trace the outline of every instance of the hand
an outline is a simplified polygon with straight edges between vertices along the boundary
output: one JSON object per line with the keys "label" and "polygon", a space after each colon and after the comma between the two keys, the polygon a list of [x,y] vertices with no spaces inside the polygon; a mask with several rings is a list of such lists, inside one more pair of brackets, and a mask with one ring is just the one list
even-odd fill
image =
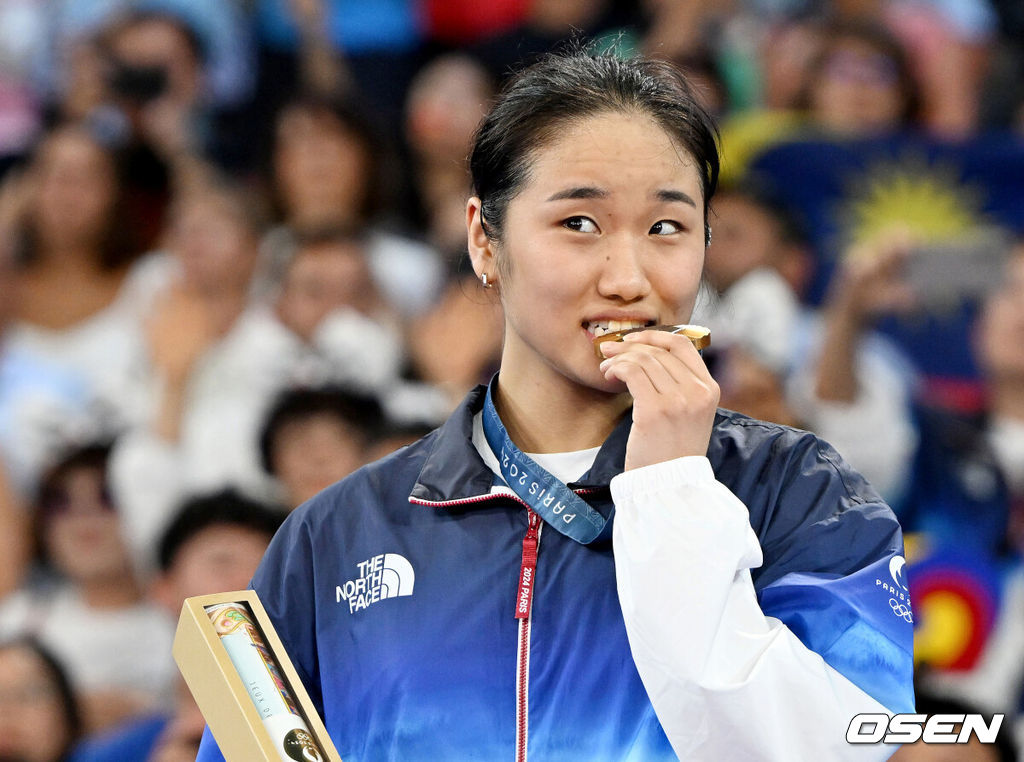
{"label": "hand", "polygon": [[881,234],[872,242],[853,247],[847,251],[831,287],[826,308],[854,325],[862,325],[884,314],[908,309],[914,303],[913,294],[902,275],[903,268],[915,241],[908,231],[894,229]]}
{"label": "hand", "polygon": [[685,456],[706,455],[720,394],[719,386],[711,376],[698,352],[686,337],[661,331],[642,331],[626,335],[622,342],[605,342],[601,348],[607,358],[599,365],[606,379],[616,379],[624,383],[634,399],[632,428],[626,447],[625,471]]}

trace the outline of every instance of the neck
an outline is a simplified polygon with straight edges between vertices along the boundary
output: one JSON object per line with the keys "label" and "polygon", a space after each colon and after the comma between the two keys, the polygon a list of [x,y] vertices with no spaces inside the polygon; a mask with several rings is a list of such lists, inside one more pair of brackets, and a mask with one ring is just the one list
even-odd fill
{"label": "neck", "polygon": [[502,369],[495,397],[496,408],[512,441],[524,452],[543,453],[569,452],[600,446],[610,434],[633,401],[628,394],[610,394],[581,385],[561,376],[555,384],[545,383]]}
{"label": "neck", "polygon": [[106,575],[83,582],[80,587],[84,601],[91,609],[115,609],[125,607],[138,602],[141,596],[139,588],[134,578],[128,571],[122,573]]}
{"label": "neck", "polygon": [[1002,380],[994,380],[990,383],[989,392],[990,396],[989,407],[991,414],[996,417],[1016,419],[1024,422],[1024,381],[1018,378],[1009,378]]}

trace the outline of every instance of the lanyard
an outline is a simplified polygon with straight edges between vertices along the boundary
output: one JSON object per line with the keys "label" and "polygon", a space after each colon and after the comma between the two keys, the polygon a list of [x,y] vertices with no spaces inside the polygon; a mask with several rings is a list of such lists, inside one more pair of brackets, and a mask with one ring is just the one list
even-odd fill
{"label": "lanyard", "polygon": [[553,475],[519,450],[511,440],[494,406],[492,393],[497,376],[487,388],[482,415],[483,429],[486,441],[498,461],[501,473],[508,487],[558,532],[582,544],[588,544],[599,537],[608,520]]}

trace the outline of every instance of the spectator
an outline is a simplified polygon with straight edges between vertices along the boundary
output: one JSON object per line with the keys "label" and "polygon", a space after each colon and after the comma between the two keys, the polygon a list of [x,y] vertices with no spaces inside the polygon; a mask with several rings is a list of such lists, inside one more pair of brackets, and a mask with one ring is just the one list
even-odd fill
{"label": "spectator", "polygon": [[262,89],[259,94],[274,108],[281,103],[281,94],[294,92],[318,81],[309,77],[316,69],[317,58],[331,52],[340,59],[340,68],[345,73],[342,82],[381,119],[383,129],[391,136],[397,136],[406,89],[419,61],[422,34],[418,3],[414,0],[395,0],[384,3],[374,0],[256,0],[255,21],[261,51]]}
{"label": "spectator", "polygon": [[365,239],[359,236],[330,230],[305,234],[297,240],[294,252],[285,265],[276,302],[276,315],[303,345],[298,351],[312,367],[292,374],[309,382],[328,380],[350,383],[366,390],[390,387],[396,382],[404,357],[401,320],[379,293],[370,270]]}
{"label": "spectator", "polygon": [[283,331],[258,296],[258,223],[245,195],[231,186],[223,185],[188,192],[172,207],[167,251],[154,256],[147,263],[161,293],[145,323],[150,365],[144,372],[153,396],[147,417],[118,440],[111,461],[111,485],[125,513],[130,544],[144,568],[152,565],[152,547],[170,513],[186,494],[235,485],[257,495],[268,486],[258,461],[255,445],[260,416],[271,395],[287,381],[294,356],[294,340]]}
{"label": "spectator", "polygon": [[[888,296],[890,309],[895,295],[878,288],[892,272],[891,264],[879,274],[873,269],[854,280],[840,280],[822,311],[823,318],[801,305],[797,296],[810,277],[808,247],[798,219],[763,182],[753,179],[724,190],[714,204],[712,243],[707,250],[706,278],[720,295],[705,319],[717,336],[709,354],[722,390],[722,405],[810,429],[832,443],[886,498],[897,499],[904,488],[915,441],[910,405],[911,377],[908,361],[886,341],[870,332],[869,316],[884,308],[880,302],[873,313],[870,302]],[[837,352],[843,352],[856,367],[832,365]],[[856,338],[843,342],[844,330],[851,330]],[[851,261],[870,261],[871,257],[850,257]],[[818,373],[830,374],[815,385]]]}
{"label": "spectator", "polygon": [[427,240],[454,264],[465,255],[465,200],[469,187],[467,159],[474,130],[481,119],[493,94],[493,84],[488,73],[478,61],[464,54],[449,54],[437,58],[421,68],[410,87],[405,114],[405,135],[413,157],[413,182],[423,214]]}
{"label": "spectator", "polygon": [[139,252],[137,231],[123,209],[124,188],[118,182],[115,157],[82,127],[69,125],[56,129],[41,141],[25,174],[6,189],[20,257],[17,306],[6,336],[7,351],[30,354],[51,365],[70,367],[95,403],[95,416],[112,428],[134,419],[141,403],[134,375],[142,350],[137,324],[150,295],[140,269],[129,265]]}
{"label": "spectator", "polygon": [[[926,683],[930,689],[978,704],[988,711],[1019,712],[1024,683],[1024,627],[1024,569],[1019,561],[1024,548],[1024,285],[1024,245],[1018,244],[1007,266],[1004,282],[987,300],[976,327],[976,352],[984,372],[988,404],[981,414],[967,415],[930,407],[919,411],[921,439],[909,492],[901,510],[901,522],[920,537],[922,565],[932,557],[952,556],[975,567],[988,564],[996,569],[998,609],[990,626],[975,624],[980,632],[969,639],[978,645],[965,661],[956,659],[961,653],[944,654],[920,643],[920,657],[931,664]],[[922,629],[928,626],[932,602],[926,598],[915,601]],[[964,632],[960,639],[966,643],[971,633]]]}
{"label": "spectator", "polygon": [[265,243],[269,254],[277,261],[287,260],[294,248],[296,236],[332,228],[366,233],[369,262],[376,285],[391,307],[407,318],[420,314],[434,302],[443,279],[443,268],[436,252],[422,244],[383,230],[379,225],[384,204],[386,166],[378,135],[353,106],[318,97],[300,97],[290,102],[277,114],[272,158],[274,191],[283,225],[270,232]]}
{"label": "spectator", "polygon": [[290,389],[281,394],[269,411],[260,437],[260,448],[264,469],[279,481],[283,489],[285,503],[292,509],[368,462],[368,449],[383,426],[383,412],[376,399],[337,387],[324,387],[315,389]]}
{"label": "spectator", "polygon": [[54,579],[29,586],[8,598],[0,611],[0,630],[7,635],[33,633],[66,664],[74,686],[82,698],[86,727],[95,730],[157,706],[168,698],[174,668],[170,659],[171,627],[145,599],[121,533],[119,513],[106,487],[107,445],[87,445],[72,451],[52,468],[42,483],[35,508],[41,557]]}
{"label": "spectator", "polygon": [[82,726],[77,700],[63,667],[45,647],[31,637],[0,641],[0,759],[18,762],[67,762],[69,751],[80,735]]}
{"label": "spectator", "polygon": [[34,482],[47,459],[57,432],[71,421],[84,417],[88,402],[88,387],[82,375],[71,368],[47,358],[36,348],[10,343],[10,330],[18,311],[18,296],[21,279],[15,260],[14,238],[11,228],[11,220],[5,217],[11,210],[12,193],[19,192],[10,181],[0,191],[0,462],[10,481],[11,498],[26,497],[34,490]]}
{"label": "spectator", "polygon": [[[177,618],[187,597],[245,589],[265,549],[283,518],[284,512],[250,500],[232,491],[192,497],[184,503],[161,537],[158,547],[160,572],[154,583],[155,598],[169,617]],[[177,680],[174,703],[170,710],[137,720],[85,741],[76,750],[73,762],[120,762],[125,759],[143,762],[175,762],[194,760],[205,723],[183,680]]]}
{"label": "spectator", "polygon": [[[423,211],[428,239],[448,260],[448,282],[435,305],[417,319],[407,344],[415,373],[419,378],[444,390],[454,405],[471,386],[488,378],[496,367],[500,348],[501,312],[496,300],[484,298],[475,277],[465,266],[465,202],[469,185],[467,160],[472,134],[492,94],[493,85],[487,72],[473,59],[461,54],[441,57],[422,69],[411,87],[406,110],[406,135],[414,157],[416,190]],[[447,348],[443,354],[435,350],[437,343]],[[429,343],[417,339],[424,335],[433,337]]]}
{"label": "spectator", "polygon": [[828,134],[841,137],[868,137],[892,133],[918,124],[917,86],[902,44],[883,24],[864,21],[838,22],[827,28],[818,55],[809,65],[802,104],[806,110],[811,126]]}

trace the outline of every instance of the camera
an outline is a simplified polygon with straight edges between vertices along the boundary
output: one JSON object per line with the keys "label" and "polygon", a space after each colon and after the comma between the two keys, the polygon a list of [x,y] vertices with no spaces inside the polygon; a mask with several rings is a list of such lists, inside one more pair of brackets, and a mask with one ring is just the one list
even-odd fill
{"label": "camera", "polygon": [[118,62],[114,62],[108,81],[110,89],[116,96],[125,100],[139,105],[143,105],[155,100],[165,94],[168,88],[168,77],[166,69],[162,66],[137,66]]}

